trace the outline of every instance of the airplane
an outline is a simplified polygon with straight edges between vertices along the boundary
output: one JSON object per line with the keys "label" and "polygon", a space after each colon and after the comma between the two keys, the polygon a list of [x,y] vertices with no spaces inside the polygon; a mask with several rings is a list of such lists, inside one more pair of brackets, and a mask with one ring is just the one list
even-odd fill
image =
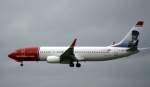
{"label": "airplane", "polygon": [[140,20],[141,21],[137,21],[136,23],[130,30],[126,35],[120,42],[111,44],[111,45],[103,47],[76,47],[76,41],[77,41],[76,37],[69,47],[48,47],[44,46],[40,47],[33,47],[19,48],[12,52],[8,54],[8,57],[16,61],[16,62],[20,62],[20,66],[23,66],[23,61],[47,61],[47,63],[52,63],[65,64],[69,64],[70,67],[81,67],[81,66],[80,62],[85,61],[105,61],[117,59],[127,57],[131,55],[136,54],[140,52],[140,48],[138,48],[139,38],[139,36],[143,27],[144,23],[144,21]]}

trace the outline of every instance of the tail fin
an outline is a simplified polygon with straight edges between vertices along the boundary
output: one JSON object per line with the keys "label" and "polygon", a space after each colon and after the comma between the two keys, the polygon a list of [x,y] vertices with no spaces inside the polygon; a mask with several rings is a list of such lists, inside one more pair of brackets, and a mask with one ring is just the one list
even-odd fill
{"label": "tail fin", "polygon": [[115,47],[127,47],[132,49],[137,50],[139,39],[140,31],[142,30],[144,23],[144,21],[138,21],[135,26],[134,25],[132,29],[131,27],[131,29],[123,39],[118,43],[112,46]]}

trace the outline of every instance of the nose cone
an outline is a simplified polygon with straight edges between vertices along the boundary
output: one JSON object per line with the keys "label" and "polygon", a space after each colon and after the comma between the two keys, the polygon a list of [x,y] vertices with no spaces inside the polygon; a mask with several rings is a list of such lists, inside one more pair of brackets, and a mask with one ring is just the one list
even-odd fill
{"label": "nose cone", "polygon": [[12,51],[12,53],[9,53],[8,56],[10,58],[15,59],[15,55]]}

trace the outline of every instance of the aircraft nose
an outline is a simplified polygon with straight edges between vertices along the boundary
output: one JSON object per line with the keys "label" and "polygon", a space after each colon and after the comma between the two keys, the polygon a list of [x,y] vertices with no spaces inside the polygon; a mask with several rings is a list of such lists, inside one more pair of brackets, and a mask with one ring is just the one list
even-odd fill
{"label": "aircraft nose", "polygon": [[13,53],[9,53],[8,56],[10,58],[14,59],[15,58],[15,54],[12,52]]}

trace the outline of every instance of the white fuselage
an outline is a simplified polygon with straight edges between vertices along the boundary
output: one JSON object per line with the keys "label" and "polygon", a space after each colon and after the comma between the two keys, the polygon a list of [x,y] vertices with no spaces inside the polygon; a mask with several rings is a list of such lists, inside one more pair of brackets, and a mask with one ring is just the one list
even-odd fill
{"label": "white fuselage", "polygon": [[[130,48],[118,47],[113,47],[107,46],[109,47],[75,47],[74,49],[74,53],[78,60],[81,61],[103,61],[115,59],[125,57],[135,53],[136,52],[126,51]],[[65,52],[66,49],[67,51],[68,47],[40,47],[39,50],[39,60],[42,61],[46,61],[47,57],[50,56],[59,56]]]}

